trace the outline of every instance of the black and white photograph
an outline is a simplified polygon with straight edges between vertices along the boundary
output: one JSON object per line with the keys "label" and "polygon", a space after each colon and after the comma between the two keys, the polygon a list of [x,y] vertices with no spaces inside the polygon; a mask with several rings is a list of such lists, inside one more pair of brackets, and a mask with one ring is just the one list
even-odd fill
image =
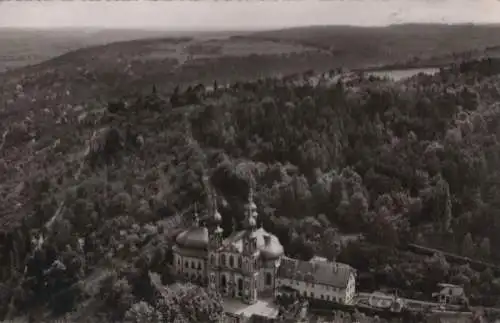
{"label": "black and white photograph", "polygon": [[233,0],[21,1],[0,1],[0,323],[500,323],[500,0]]}

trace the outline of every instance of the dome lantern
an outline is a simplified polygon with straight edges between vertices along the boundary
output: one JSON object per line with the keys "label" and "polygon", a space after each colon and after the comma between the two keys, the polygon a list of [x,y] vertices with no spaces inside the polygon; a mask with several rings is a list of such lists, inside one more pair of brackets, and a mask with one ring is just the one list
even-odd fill
{"label": "dome lantern", "polygon": [[194,204],[194,208],[193,221],[194,226],[198,227],[200,223],[199,218],[197,202]]}
{"label": "dome lantern", "polygon": [[213,211],[212,220],[213,224],[217,225],[221,224],[222,220],[222,217],[219,211],[218,210],[217,200],[217,196],[215,192],[213,195]]}

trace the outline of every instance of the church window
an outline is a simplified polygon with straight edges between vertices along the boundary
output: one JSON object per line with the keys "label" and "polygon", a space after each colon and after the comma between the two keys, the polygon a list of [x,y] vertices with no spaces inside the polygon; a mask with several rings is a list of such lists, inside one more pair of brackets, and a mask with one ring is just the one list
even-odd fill
{"label": "church window", "polygon": [[226,276],[224,275],[222,275],[221,280],[221,286],[222,288],[226,288],[227,283],[226,278]]}
{"label": "church window", "polygon": [[272,284],[272,275],[270,273],[266,273],[265,279],[265,283],[268,287],[269,286]]}
{"label": "church window", "polygon": [[234,266],[234,257],[231,255],[229,258],[229,265],[232,269]]}
{"label": "church window", "polygon": [[242,268],[242,258],[240,257],[238,257],[238,268]]}
{"label": "church window", "polygon": [[241,297],[241,293],[243,289],[243,280],[244,279],[240,278],[238,280],[238,292]]}
{"label": "church window", "polygon": [[211,263],[214,267],[215,265],[215,255],[212,254],[211,257]]}
{"label": "church window", "polygon": [[222,254],[221,259],[221,263],[222,265],[226,265],[226,258],[225,254]]}

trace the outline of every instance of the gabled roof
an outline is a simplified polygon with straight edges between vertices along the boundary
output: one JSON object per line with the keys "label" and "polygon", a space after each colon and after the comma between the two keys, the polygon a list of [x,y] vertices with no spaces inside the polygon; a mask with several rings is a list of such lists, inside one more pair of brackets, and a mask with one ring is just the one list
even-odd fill
{"label": "gabled roof", "polygon": [[282,258],[280,266],[278,270],[278,277],[290,279],[340,288],[346,288],[350,275],[355,273],[355,269],[350,266],[345,264],[333,262],[319,262],[303,261],[286,257]]}

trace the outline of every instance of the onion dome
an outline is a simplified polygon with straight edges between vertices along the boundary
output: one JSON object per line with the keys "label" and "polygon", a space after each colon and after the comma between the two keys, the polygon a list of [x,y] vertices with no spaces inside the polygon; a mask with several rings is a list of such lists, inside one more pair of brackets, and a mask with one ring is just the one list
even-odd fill
{"label": "onion dome", "polygon": [[257,211],[257,207],[253,199],[253,190],[254,189],[250,188],[247,205],[245,205],[246,213],[244,225],[246,229],[253,229],[256,227],[257,223],[256,219],[258,215]]}
{"label": "onion dome", "polygon": [[245,228],[249,229],[253,229],[257,226],[256,219],[252,216],[245,218],[245,222],[244,224]]}
{"label": "onion dome", "polygon": [[209,236],[208,229],[204,227],[194,227],[181,233],[177,236],[176,241],[177,245],[183,248],[194,249],[204,249],[208,247],[209,241]]}
{"label": "onion dome", "polygon": [[213,223],[216,224],[220,224],[222,221],[222,217],[218,210],[216,209],[215,209],[212,219]]}
{"label": "onion dome", "polygon": [[257,207],[254,201],[253,196],[253,190],[254,189],[250,188],[248,199],[248,201],[245,207],[248,213],[249,212],[254,213],[257,209]]}
{"label": "onion dome", "polygon": [[284,253],[284,249],[283,247],[276,236],[270,235],[265,235],[264,238],[264,243],[262,247],[258,249],[260,249],[260,253],[262,257],[266,260],[274,260],[280,258]]}
{"label": "onion dome", "polygon": [[197,203],[194,204],[193,221],[193,225],[196,226],[196,227],[200,225],[200,218],[198,212],[198,207]]}
{"label": "onion dome", "polygon": [[217,225],[221,223],[222,223],[222,217],[219,211],[218,212],[217,201],[217,197],[214,193],[213,202],[213,213],[211,221],[212,219],[213,224]]}

